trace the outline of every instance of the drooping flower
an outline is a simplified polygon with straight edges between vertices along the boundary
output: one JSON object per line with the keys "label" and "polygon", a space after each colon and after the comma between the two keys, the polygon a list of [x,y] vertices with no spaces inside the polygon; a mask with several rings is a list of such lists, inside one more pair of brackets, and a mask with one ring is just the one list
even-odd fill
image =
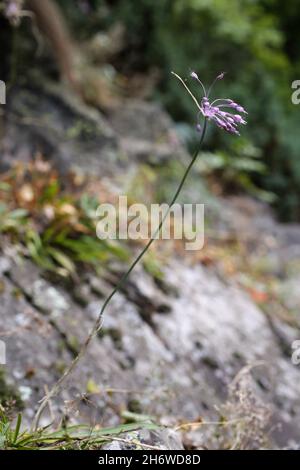
{"label": "drooping flower", "polygon": [[[215,79],[209,88],[207,93],[205,87],[199,78],[196,72],[192,71],[190,76],[202,86],[203,94],[201,101],[197,99],[186,84],[184,80],[178,75],[176,73],[172,72],[182,83],[193,99],[199,111],[198,116],[202,115],[208,120],[212,120],[220,128],[232,134],[240,135],[238,129],[238,125],[244,125],[247,123],[240,114],[247,114],[244,108],[237,103],[230,99],[226,99],[218,98],[211,102],[210,103],[209,96],[211,91],[216,81],[224,79],[225,72],[220,73]],[[197,130],[201,131],[202,128],[200,123],[197,123]]]}

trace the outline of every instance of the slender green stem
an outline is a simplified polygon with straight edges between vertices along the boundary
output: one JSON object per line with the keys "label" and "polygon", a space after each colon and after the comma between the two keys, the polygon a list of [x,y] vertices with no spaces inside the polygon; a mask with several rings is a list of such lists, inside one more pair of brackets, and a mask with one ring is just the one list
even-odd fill
{"label": "slender green stem", "polygon": [[45,396],[41,401],[41,403],[38,409],[33,422],[33,429],[36,430],[38,426],[40,418],[49,400],[56,395],[61,389],[62,385],[71,374],[80,360],[85,354],[92,340],[101,328],[103,320],[103,315],[106,308],[115,294],[122,288],[130,274],[141,259],[155,240],[161,229],[165,220],[169,213],[171,208],[176,201],[180,193],[189,173],[197,158],[203,142],[206,132],[207,122],[205,118],[199,142],[196,150],[189,164],[171,201],[165,214],[160,222],[158,227],[147,244],[125,273],[123,275],[103,304],[99,314],[90,333],[78,354],[64,373],[49,392]]}
{"label": "slender green stem", "polygon": [[158,227],[147,244],[132,264],[128,270],[121,278],[111,293],[107,298],[102,307],[100,314],[101,317],[106,307],[116,292],[120,290],[123,286],[128,277],[138,263],[144,255],[155,240],[157,236],[160,232],[164,222],[169,213],[171,208],[176,201],[180,193],[188,175],[199,153],[204,137],[206,129],[206,120],[205,122],[200,141],[191,161],[188,166],[176,191],[168,207],[168,209],[164,215]]}

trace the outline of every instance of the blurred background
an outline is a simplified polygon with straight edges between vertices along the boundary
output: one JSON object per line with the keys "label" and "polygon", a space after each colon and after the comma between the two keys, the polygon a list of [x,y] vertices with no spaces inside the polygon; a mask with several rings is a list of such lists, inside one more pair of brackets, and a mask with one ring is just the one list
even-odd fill
{"label": "blurred background", "polygon": [[[242,185],[249,191],[273,204],[282,220],[295,221],[300,218],[299,108],[291,103],[291,84],[299,75],[299,4],[294,0],[283,3],[278,0],[210,0],[164,0],[158,1],[95,0],[57,1],[57,5],[69,31],[54,32],[55,24],[60,23],[58,18],[43,15],[36,2],[29,1],[27,6],[21,1],[2,1],[1,36],[2,59],[1,64],[1,77],[10,87],[16,82],[29,80],[33,72],[57,79],[60,70],[73,84],[84,96],[85,100],[101,108],[112,106],[115,97],[139,97],[158,100],[178,123],[178,131],[189,144],[195,136],[190,124],[195,122],[195,109],[189,97],[169,74],[172,69],[185,78],[192,69],[197,71],[203,82],[209,84],[220,71],[226,71],[226,78],[215,90],[216,95],[233,97],[249,111],[249,125],[245,128],[241,139],[232,139],[215,130],[210,131],[207,149],[217,154],[208,164],[210,171],[224,177],[224,189]],[[108,83],[107,97],[104,86],[99,97],[100,80]]]}

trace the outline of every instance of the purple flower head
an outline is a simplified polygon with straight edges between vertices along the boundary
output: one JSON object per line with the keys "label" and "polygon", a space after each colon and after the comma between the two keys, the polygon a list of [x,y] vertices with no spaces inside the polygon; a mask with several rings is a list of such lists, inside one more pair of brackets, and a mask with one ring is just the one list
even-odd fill
{"label": "purple flower head", "polygon": [[224,72],[220,73],[217,77],[217,80],[222,80],[224,77],[226,72]]}
{"label": "purple flower head", "polygon": [[[181,77],[175,73],[172,72],[182,83],[194,101],[198,109],[198,116],[201,115],[208,120],[214,121],[218,127],[232,134],[240,135],[238,129],[238,125],[244,125],[247,123],[240,114],[237,113],[247,114],[244,108],[232,100],[219,98],[211,102],[209,98],[210,93],[216,81],[224,79],[225,72],[220,73],[215,79],[207,92],[203,84],[194,70],[190,75],[195,80],[201,85],[203,92],[203,96],[200,100],[196,98]],[[201,131],[202,127],[199,122],[197,125],[197,130]]]}
{"label": "purple flower head", "polygon": [[4,13],[6,17],[12,24],[16,26],[19,24],[22,13],[23,0],[6,0],[4,4]]}

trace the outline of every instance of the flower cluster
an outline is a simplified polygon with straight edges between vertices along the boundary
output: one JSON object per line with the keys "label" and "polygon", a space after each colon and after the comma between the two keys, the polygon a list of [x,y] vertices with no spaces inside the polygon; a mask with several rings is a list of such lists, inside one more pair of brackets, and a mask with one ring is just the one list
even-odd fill
{"label": "flower cluster", "polygon": [[[245,124],[247,123],[240,114],[234,114],[225,110],[226,108],[230,108],[234,110],[238,113],[242,113],[247,114],[243,107],[239,105],[233,101],[229,99],[219,99],[214,101],[210,103],[207,97],[204,97],[201,102],[201,111],[204,116],[209,119],[213,120],[217,125],[219,127],[229,132],[230,133],[240,135],[236,127],[240,124]],[[214,105],[217,103],[218,101],[218,105]]]}
{"label": "flower cluster", "polygon": [[[182,83],[194,100],[199,110],[198,116],[202,114],[206,119],[214,121],[218,127],[232,134],[240,135],[238,129],[238,125],[247,123],[240,114],[247,114],[244,108],[237,103],[230,99],[226,99],[218,98],[211,102],[209,100],[209,95],[212,88],[216,81],[224,78],[225,73],[219,74],[214,81],[207,92],[203,84],[196,73],[192,72],[190,76],[201,85],[203,92],[203,97],[201,101],[197,100],[181,77],[174,73],[173,73]],[[197,125],[197,129],[201,132],[201,126],[199,122]]]}

